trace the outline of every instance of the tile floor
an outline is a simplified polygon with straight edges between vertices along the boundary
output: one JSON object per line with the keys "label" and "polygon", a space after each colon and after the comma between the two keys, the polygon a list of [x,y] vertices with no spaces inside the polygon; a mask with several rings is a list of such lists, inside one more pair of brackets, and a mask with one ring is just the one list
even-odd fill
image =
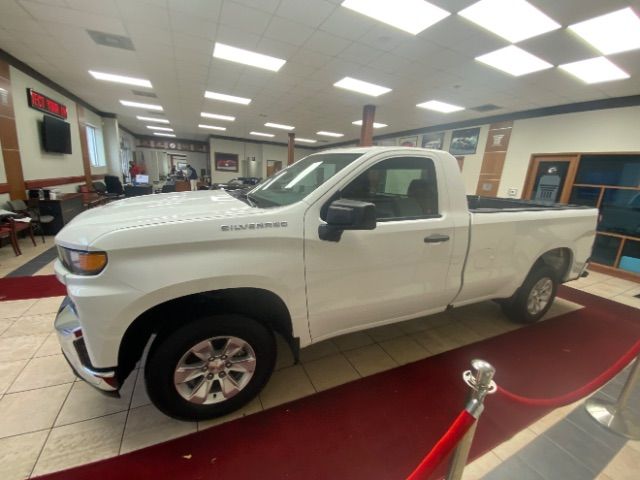
{"label": "tile floor", "polygon": [[[241,410],[221,419],[195,423],[182,422],[166,417],[151,405],[146,394],[140,370],[134,371],[124,385],[120,399],[104,397],[82,382],[75,380],[58,349],[51,325],[61,298],[0,302],[0,477],[4,480],[22,479],[117,455],[210,427],[382,371],[517,328],[502,316],[496,303],[486,302],[431,316],[340,337],[311,346],[302,351],[301,364],[295,365],[288,349],[280,341],[276,371],[260,396]],[[531,478],[564,478],[537,474],[527,463],[532,458],[524,455],[540,441],[553,442],[545,434],[580,410],[581,402],[556,410],[468,466],[464,479],[487,478],[513,478],[513,471],[531,473]],[[572,282],[570,286],[639,308],[640,285],[593,272],[589,277]],[[640,442],[625,441],[598,474],[585,477],[607,480],[637,479],[640,468]],[[0,248],[0,278],[51,246],[53,242],[49,239],[36,247],[22,240],[24,256],[15,258],[10,248]],[[547,318],[577,309],[580,305],[559,299],[550,311]],[[51,265],[46,265],[39,273],[52,273]]]}

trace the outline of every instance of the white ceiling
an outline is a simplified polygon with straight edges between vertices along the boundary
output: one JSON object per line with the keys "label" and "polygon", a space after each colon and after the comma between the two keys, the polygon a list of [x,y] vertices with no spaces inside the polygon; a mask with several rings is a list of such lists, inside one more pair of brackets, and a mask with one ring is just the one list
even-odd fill
{"label": "white ceiling", "polygon": [[[363,104],[377,104],[376,120],[391,125],[374,133],[383,134],[487,116],[468,110],[445,115],[416,108],[417,103],[434,99],[468,107],[491,103],[504,107],[491,115],[583,101],[640,94],[640,50],[607,56],[632,76],[628,79],[588,86],[556,68],[515,78],[474,61],[474,57],[508,45],[506,41],[453,14],[415,37],[340,6],[341,0],[0,0],[0,47],[102,111],[116,113],[122,125],[139,134],[151,133],[135,116],[149,113],[120,105],[118,99],[161,104],[178,138],[205,139],[210,133],[197,127],[200,122],[229,127],[222,135],[258,139],[248,134],[253,130],[275,133],[274,141],[286,142],[287,133],[262,126],[267,121],[295,126],[299,137],[323,139],[314,133],[322,129],[346,134],[343,139],[327,139],[330,143],[359,138],[359,128],[350,123],[361,118]],[[521,47],[555,65],[598,56],[598,52],[565,28],[518,43]],[[640,0],[529,0],[563,27],[631,5],[640,12]],[[211,57],[215,41],[286,59],[286,65],[277,73],[240,65]],[[94,80],[88,73],[88,69],[150,79],[158,99],[135,96],[131,91],[144,89]],[[375,98],[335,88],[332,84],[347,75],[394,89],[391,93]],[[135,51],[99,46],[87,35],[87,29],[131,37]],[[204,99],[205,89],[254,99],[248,107]],[[454,14],[477,0],[430,0]],[[237,116],[234,123],[199,118],[201,111]]]}

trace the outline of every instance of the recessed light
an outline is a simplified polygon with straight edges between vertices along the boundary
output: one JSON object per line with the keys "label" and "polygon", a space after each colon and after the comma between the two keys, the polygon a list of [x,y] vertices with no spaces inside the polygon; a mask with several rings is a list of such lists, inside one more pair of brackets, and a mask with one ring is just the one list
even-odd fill
{"label": "recessed light", "polygon": [[295,140],[295,141],[305,143],[317,143],[317,140],[304,138],[300,137],[296,137]]}
{"label": "recessed light", "polygon": [[165,124],[170,124],[169,120],[161,118],[150,117],[142,116],[136,116],[137,119],[143,121],[153,122]]}
{"label": "recessed light", "polygon": [[261,132],[251,131],[250,134],[253,135],[258,136],[267,137],[271,138],[275,136],[274,134],[265,133]]}
{"label": "recessed light", "polygon": [[214,47],[213,57],[264,69],[277,72],[286,62],[286,60],[231,46],[217,42]]}
{"label": "recessed light", "polygon": [[365,0],[345,0],[342,4],[342,6],[407,32],[415,35],[450,15],[449,12],[423,0],[395,0],[392,2]]}
{"label": "recessed light", "polygon": [[201,117],[206,118],[215,119],[225,121],[235,121],[235,117],[226,115],[216,114],[204,112],[201,112]]}
{"label": "recessed light", "polygon": [[198,126],[199,128],[215,130],[222,131],[226,131],[226,127],[212,126],[214,125],[199,124]]}
{"label": "recessed light", "polygon": [[458,12],[459,15],[513,43],[521,41],[560,28],[559,24],[525,0],[482,0]]}
{"label": "recessed light", "polygon": [[418,107],[439,112],[444,113],[450,113],[464,110],[464,107],[458,106],[435,100],[431,100],[426,102],[415,105]]}
{"label": "recessed light", "polygon": [[631,76],[621,69],[605,57],[597,57],[591,59],[560,65],[559,67],[588,84],[624,79],[628,78]]}
{"label": "recessed light", "polygon": [[[378,123],[374,122],[373,124],[373,128],[375,129],[388,127],[388,125],[383,123]],[[362,126],[362,120],[358,120],[351,123],[354,125],[361,126]]]}
{"label": "recessed light", "polygon": [[167,137],[176,137],[176,135],[171,133],[164,133],[154,132],[153,135]]}
{"label": "recessed light", "polygon": [[101,80],[108,81],[130,85],[152,88],[152,84],[149,80],[130,77],[107,73],[89,70],[88,72],[96,79]]}
{"label": "recessed light", "polygon": [[119,100],[122,105],[131,107],[140,108],[157,111],[163,111],[163,107],[159,105],[142,103],[124,100]]}
{"label": "recessed light", "polygon": [[285,130],[292,130],[296,127],[293,126],[281,124],[267,122],[267,123],[263,124],[268,127],[273,128]]}
{"label": "recessed light", "polygon": [[476,60],[517,77],[534,72],[554,67],[553,65],[535,56],[516,46],[512,45],[475,58]]}
{"label": "recessed light", "polygon": [[214,92],[209,91],[205,91],[205,98],[227,102],[240,104],[247,105],[251,102],[252,99],[235,96]]}
{"label": "recessed light", "polygon": [[334,86],[341,88],[376,97],[391,91],[391,89],[381,86],[349,77],[346,77],[341,80],[335,83]]}
{"label": "recessed light", "polygon": [[612,54],[640,48],[640,19],[630,7],[572,25],[568,28],[570,29],[589,43],[603,54]]}
{"label": "recessed light", "polygon": [[147,126],[148,129],[162,131],[172,132],[175,131],[171,128],[167,127],[151,126]]}
{"label": "recessed light", "polygon": [[328,131],[318,131],[317,134],[320,135],[331,137],[335,137],[337,138],[342,137],[345,135],[341,133],[332,132]]}

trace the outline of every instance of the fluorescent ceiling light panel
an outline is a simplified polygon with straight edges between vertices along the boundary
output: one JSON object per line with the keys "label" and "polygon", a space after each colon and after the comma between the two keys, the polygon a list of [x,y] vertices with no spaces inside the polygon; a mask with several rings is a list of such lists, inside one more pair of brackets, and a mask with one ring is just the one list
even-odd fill
{"label": "fluorescent ceiling light panel", "polygon": [[198,126],[199,128],[215,130],[222,131],[226,131],[226,127],[212,126],[214,125],[199,124]]}
{"label": "fluorescent ceiling light panel", "polygon": [[153,134],[157,136],[172,137],[176,137],[176,135],[171,133],[164,133],[154,132]]}
{"label": "fluorescent ceiling light panel", "polygon": [[386,0],[345,0],[342,4],[342,6],[402,30],[415,35],[450,15],[451,13],[424,0],[394,0],[393,2]]}
{"label": "fluorescent ceiling light panel", "polygon": [[251,99],[247,98],[240,97],[219,93],[217,92],[205,91],[205,98],[227,102],[240,104],[247,105],[251,103]]}
{"label": "fluorescent ceiling light panel", "polygon": [[121,105],[132,107],[158,111],[163,111],[163,107],[159,105],[142,103],[124,100],[120,100]]}
{"label": "fluorescent ceiling light panel", "polygon": [[334,86],[341,88],[376,97],[391,91],[391,89],[381,86],[349,77],[346,77],[341,80],[335,83]]}
{"label": "fluorescent ceiling light panel", "polygon": [[235,117],[226,115],[216,114],[204,112],[201,112],[201,117],[206,118],[215,119],[225,121],[235,121]]}
{"label": "fluorescent ceiling light panel", "polygon": [[149,80],[130,77],[107,73],[89,70],[88,72],[96,79],[118,83],[143,87],[152,88],[152,84]]}
{"label": "fluorescent ceiling light panel", "polygon": [[320,135],[331,137],[339,138],[344,136],[344,134],[335,132],[325,131],[318,131],[317,134]]}
{"label": "fluorescent ceiling light panel", "polygon": [[253,135],[258,136],[267,137],[271,138],[275,136],[274,134],[265,133],[261,132],[251,131],[250,134]]}
{"label": "fluorescent ceiling light panel", "polygon": [[598,57],[596,58],[560,65],[559,67],[588,84],[604,82],[629,78],[631,76],[621,69],[605,57]]}
{"label": "fluorescent ceiling light panel", "polygon": [[458,12],[459,15],[513,43],[537,36],[561,28],[559,24],[525,0],[482,0]]}
{"label": "fluorescent ceiling light panel", "polygon": [[444,113],[450,113],[464,110],[464,107],[458,106],[435,100],[431,100],[426,102],[415,105],[418,107],[439,112]]}
{"label": "fluorescent ceiling light panel", "polygon": [[612,54],[636,49],[640,48],[640,19],[630,7],[585,21],[569,26],[570,29],[589,43],[603,54]]}
{"label": "fluorescent ceiling light panel", "polygon": [[317,140],[304,138],[299,137],[295,137],[295,141],[305,143],[317,143]]}
{"label": "fluorescent ceiling light panel", "polygon": [[255,67],[277,72],[286,62],[286,60],[231,46],[217,42],[214,47],[213,57]]}
{"label": "fluorescent ceiling light panel", "polygon": [[535,56],[516,46],[512,45],[475,58],[477,60],[516,77],[554,67],[553,65]]}
{"label": "fluorescent ceiling light panel", "polygon": [[[373,128],[375,129],[387,127],[389,125],[382,123],[378,123],[374,122],[373,124]],[[354,125],[361,126],[362,126],[362,120],[358,120],[351,123]]]}
{"label": "fluorescent ceiling light panel", "polygon": [[139,116],[135,117],[139,120],[144,121],[160,123],[164,124],[168,124],[170,123],[168,119],[151,117],[141,116]]}
{"label": "fluorescent ceiling light panel", "polygon": [[267,127],[285,130],[292,130],[296,127],[293,126],[281,124],[267,122],[267,123],[263,124]]}
{"label": "fluorescent ceiling light panel", "polygon": [[147,126],[148,129],[162,131],[166,131],[171,132],[175,131],[172,128],[155,126]]}

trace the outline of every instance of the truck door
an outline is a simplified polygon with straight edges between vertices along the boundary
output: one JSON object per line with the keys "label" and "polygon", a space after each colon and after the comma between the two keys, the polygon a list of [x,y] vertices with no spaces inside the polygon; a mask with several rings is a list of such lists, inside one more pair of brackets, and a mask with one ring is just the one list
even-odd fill
{"label": "truck door", "polygon": [[[314,341],[343,332],[363,328],[394,319],[399,320],[442,308],[454,297],[456,287],[449,287],[447,282],[454,232],[454,223],[442,207],[448,202],[446,192],[438,191],[438,185],[444,185],[441,168],[429,158],[418,156],[398,156],[381,160],[354,173],[339,185],[339,192],[321,199],[309,208],[305,217],[305,262],[310,333]],[[318,236],[318,228],[329,203],[339,197],[375,203],[378,223],[373,231],[344,231],[339,242],[322,241]]]}

